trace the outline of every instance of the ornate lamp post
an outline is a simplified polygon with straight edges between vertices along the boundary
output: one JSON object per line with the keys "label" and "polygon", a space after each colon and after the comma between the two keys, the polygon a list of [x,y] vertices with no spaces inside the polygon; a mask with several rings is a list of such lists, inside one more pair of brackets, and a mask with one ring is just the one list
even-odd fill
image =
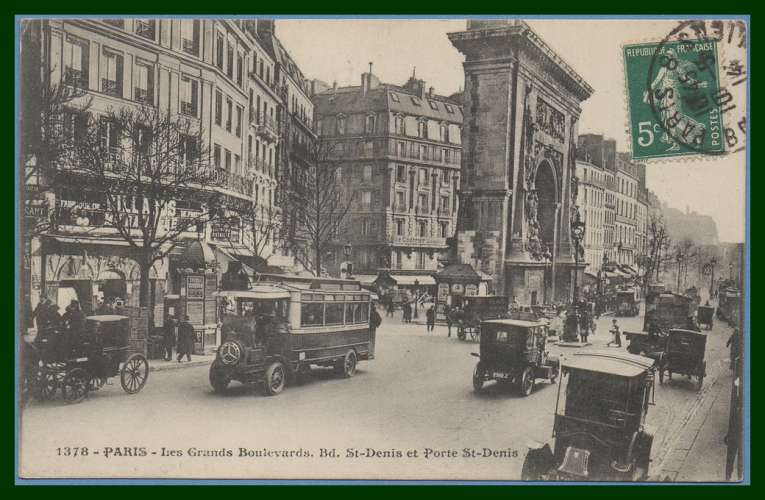
{"label": "ornate lamp post", "polygon": [[416,320],[418,317],[418,299],[419,293],[418,295],[419,287],[419,280],[415,278],[414,285],[414,307],[413,316]]}
{"label": "ornate lamp post", "polygon": [[567,311],[563,335],[564,342],[578,342],[579,308],[579,302],[577,278],[579,263],[579,249],[585,233],[585,224],[577,217],[571,224],[571,230],[575,253],[575,262],[573,286],[573,299],[571,304]]}

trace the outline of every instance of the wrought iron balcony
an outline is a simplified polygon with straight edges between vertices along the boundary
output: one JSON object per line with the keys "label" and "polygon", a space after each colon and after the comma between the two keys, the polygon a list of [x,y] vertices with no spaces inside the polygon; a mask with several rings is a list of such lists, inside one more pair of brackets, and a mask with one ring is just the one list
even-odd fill
{"label": "wrought iron balcony", "polygon": [[102,92],[108,95],[118,97],[122,97],[122,88],[121,83],[115,80],[110,80],[102,77]]}
{"label": "wrought iron balcony", "polygon": [[148,90],[137,87],[134,90],[135,96],[135,100],[142,103],[149,104],[153,104],[153,93],[150,94]]}

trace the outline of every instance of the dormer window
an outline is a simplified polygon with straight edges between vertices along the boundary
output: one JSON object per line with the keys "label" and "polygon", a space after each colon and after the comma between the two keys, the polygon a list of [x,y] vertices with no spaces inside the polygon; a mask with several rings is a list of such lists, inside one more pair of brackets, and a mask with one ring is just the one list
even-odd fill
{"label": "dormer window", "polygon": [[416,96],[411,96],[411,100],[414,105],[417,106],[421,106],[421,102],[420,102],[419,98],[415,97]]}
{"label": "dormer window", "polygon": [[432,100],[429,100],[429,104],[432,110],[438,111],[438,106],[436,102]]}
{"label": "dormer window", "polygon": [[452,106],[448,104],[445,104],[445,109],[446,107],[447,112],[453,114],[454,112],[454,110]]}
{"label": "dormer window", "polygon": [[395,102],[400,102],[399,98],[397,94],[392,92],[390,95],[391,99]]}

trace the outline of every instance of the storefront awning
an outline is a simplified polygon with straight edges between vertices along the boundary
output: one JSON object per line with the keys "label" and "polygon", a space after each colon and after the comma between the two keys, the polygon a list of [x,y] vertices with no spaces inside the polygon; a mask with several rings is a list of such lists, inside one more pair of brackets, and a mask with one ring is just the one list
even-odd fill
{"label": "storefront awning", "polygon": [[253,276],[255,272],[253,268],[248,265],[235,255],[229,250],[220,245],[214,245],[215,250],[218,254],[217,256],[219,261],[224,261],[227,263],[232,261],[236,261],[241,262],[242,268],[249,276]]}
{"label": "storefront awning", "polygon": [[[54,240],[61,243],[82,244],[111,245],[109,246],[130,246],[130,243],[122,239],[98,237],[72,236],[63,236],[58,235],[50,237]],[[136,241],[136,242],[140,247],[140,242]]]}
{"label": "storefront awning", "polygon": [[352,279],[354,279],[358,281],[363,285],[370,285],[374,283],[377,279],[379,275],[353,275]]}
{"label": "storefront awning", "polygon": [[415,286],[415,280],[419,286],[436,286],[436,281],[432,276],[426,275],[389,275],[399,286]]}

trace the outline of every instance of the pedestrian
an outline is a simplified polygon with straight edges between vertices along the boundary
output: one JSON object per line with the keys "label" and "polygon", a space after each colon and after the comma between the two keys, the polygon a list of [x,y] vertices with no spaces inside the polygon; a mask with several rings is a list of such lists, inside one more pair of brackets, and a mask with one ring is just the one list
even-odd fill
{"label": "pedestrian", "polygon": [[181,363],[182,358],[185,354],[187,361],[191,362],[191,355],[194,345],[194,330],[189,321],[189,316],[185,314],[183,321],[178,326],[178,334],[177,357],[178,363]]}
{"label": "pedestrian", "polygon": [[177,342],[176,329],[176,322],[173,315],[169,315],[164,325],[163,338],[163,344],[165,352],[164,360],[171,361],[173,356],[173,348]]}
{"label": "pedestrian", "polygon": [[612,319],[612,327],[610,331],[613,336],[612,341],[607,342],[606,346],[610,346],[615,343],[617,347],[621,347],[621,340],[620,329],[616,319]]}
{"label": "pedestrian", "polygon": [[436,313],[435,305],[431,305],[431,307],[427,309],[426,314],[426,331],[429,332],[434,330]]}
{"label": "pedestrian", "polygon": [[579,330],[581,342],[586,343],[588,342],[588,338],[591,321],[590,315],[586,309],[583,309],[581,314],[579,318]]}
{"label": "pedestrian", "polygon": [[403,319],[404,323],[410,323],[411,319],[411,306],[410,304],[407,300],[403,305],[402,309],[403,313]]}
{"label": "pedestrian", "polygon": [[382,319],[378,312],[376,307],[373,307],[371,311],[369,321],[371,338],[375,338],[376,329],[381,325]]}
{"label": "pedestrian", "polygon": [[59,353],[64,360],[72,352],[75,346],[79,344],[79,341],[84,332],[85,322],[85,316],[80,307],[79,300],[72,300],[61,318],[65,329],[65,334],[61,343]]}
{"label": "pedestrian", "polygon": [[729,338],[726,343],[726,347],[730,347],[730,356],[729,369],[733,370],[738,360],[739,354],[739,333],[740,333],[738,328],[734,328],[733,332]]}
{"label": "pedestrian", "polygon": [[446,336],[450,337],[451,335],[452,321],[452,310],[448,304],[445,304],[444,309],[444,313],[447,325],[447,329],[448,335]]}
{"label": "pedestrian", "polygon": [[387,300],[387,307],[386,316],[389,317],[393,317],[395,312],[395,308],[392,297],[388,297]]}

